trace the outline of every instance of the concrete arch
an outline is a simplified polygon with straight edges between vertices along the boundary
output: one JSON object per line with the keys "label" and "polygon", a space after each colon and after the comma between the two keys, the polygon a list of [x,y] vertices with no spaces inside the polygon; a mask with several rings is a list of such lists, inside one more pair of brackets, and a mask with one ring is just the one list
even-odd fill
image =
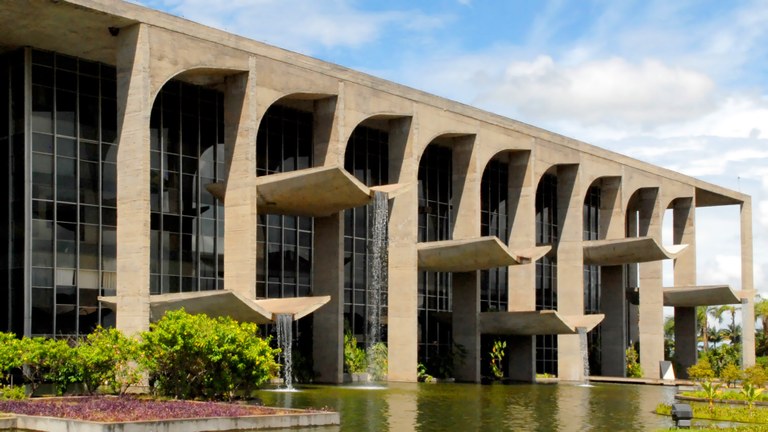
{"label": "concrete arch", "polygon": [[421,159],[428,146],[433,144],[435,141],[443,139],[449,140],[450,139],[463,138],[472,137],[473,141],[476,137],[476,134],[472,132],[450,131],[444,131],[433,135],[427,140],[423,140],[417,146],[414,153],[417,168],[421,164]]}
{"label": "concrete arch", "polygon": [[153,106],[162,89],[171,81],[175,79],[188,83],[205,86],[212,86],[224,83],[227,77],[242,74],[247,74],[248,70],[224,69],[208,66],[199,66],[195,67],[175,70],[161,81],[154,83],[150,93],[150,101]]}
{"label": "concrete arch", "polygon": [[356,119],[354,126],[350,127],[345,131],[346,133],[340,139],[344,144],[346,152],[346,146],[349,140],[356,129],[361,126],[365,126],[365,123],[368,123],[372,121],[386,121],[406,119],[412,119],[414,115],[397,112],[382,112],[374,114],[366,115],[360,119]]}

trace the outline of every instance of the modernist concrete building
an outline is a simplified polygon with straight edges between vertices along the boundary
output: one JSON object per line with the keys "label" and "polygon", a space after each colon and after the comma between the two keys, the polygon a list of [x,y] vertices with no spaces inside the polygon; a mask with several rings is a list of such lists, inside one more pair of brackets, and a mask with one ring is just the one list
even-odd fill
{"label": "modernist concrete building", "polygon": [[[299,348],[321,382],[342,381],[344,327],[364,339],[367,317],[375,313],[370,302],[370,202],[375,190],[388,194],[388,288],[382,309],[384,334],[389,350],[389,380],[416,381],[418,362],[437,369],[461,345],[467,355],[453,366],[458,380],[479,381],[490,342],[500,337],[508,340],[511,377],[531,381],[537,369],[570,381],[583,377],[580,331],[587,333],[593,373],[623,377],[626,347],[637,342],[645,375],[658,378],[663,358],[663,306],[675,306],[677,361],[684,366],[696,361],[694,305],[742,303],[745,366],[754,363],[751,202],[748,196],[531,126],[360,73],[117,0],[29,0],[0,2],[0,147],[5,165],[0,192],[9,206],[0,216],[3,236],[0,329],[27,335],[80,335],[102,322],[132,333],[143,330],[166,309],[180,307],[268,323],[278,312],[295,315]],[[741,213],[742,291],[696,285],[695,209],[710,206],[739,206]],[[674,219],[674,245],[661,246],[663,218],[668,212]],[[662,260],[674,260],[674,288],[662,285]]]}

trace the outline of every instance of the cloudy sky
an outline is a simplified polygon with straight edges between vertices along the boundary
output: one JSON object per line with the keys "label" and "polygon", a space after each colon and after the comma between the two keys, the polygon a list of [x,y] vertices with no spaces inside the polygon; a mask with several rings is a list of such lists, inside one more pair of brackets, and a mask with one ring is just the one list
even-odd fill
{"label": "cloudy sky", "polygon": [[[754,212],[755,287],[768,293],[768,75],[768,1],[676,0],[601,1],[457,0],[392,0],[385,2],[350,0],[143,0],[139,3],[228,31],[365,72],[494,112],[752,195]],[[729,283],[740,288],[738,211],[736,207],[697,210],[698,273],[701,284]],[[671,266],[666,265],[665,278],[670,284]]]}

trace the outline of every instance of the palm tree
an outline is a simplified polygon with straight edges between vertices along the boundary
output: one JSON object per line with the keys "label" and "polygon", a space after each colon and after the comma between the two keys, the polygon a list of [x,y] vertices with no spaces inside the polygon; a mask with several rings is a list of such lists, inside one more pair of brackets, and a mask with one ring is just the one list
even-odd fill
{"label": "palm tree", "polygon": [[755,318],[760,320],[762,325],[762,329],[764,336],[768,336],[768,299],[763,299],[758,296],[754,307],[755,311]]}

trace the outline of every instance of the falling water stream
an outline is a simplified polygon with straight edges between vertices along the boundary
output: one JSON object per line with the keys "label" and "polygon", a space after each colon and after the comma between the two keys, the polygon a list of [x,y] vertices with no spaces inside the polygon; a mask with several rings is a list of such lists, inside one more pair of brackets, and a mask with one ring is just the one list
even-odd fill
{"label": "falling water stream", "polygon": [[293,390],[292,379],[292,330],[293,316],[290,314],[278,314],[276,317],[276,322],[278,341],[278,345],[281,350],[280,356],[280,360],[283,366],[283,376],[285,388],[289,390]]}
{"label": "falling water stream", "polygon": [[587,332],[586,328],[582,327],[577,327],[577,332],[579,336],[579,340],[580,350],[582,355],[583,367],[583,385],[590,386],[589,382],[590,372],[588,347]]}
{"label": "falling water stream", "polygon": [[368,314],[368,320],[366,340],[366,349],[370,373],[374,355],[373,347],[381,341],[381,320],[382,298],[383,293],[386,289],[388,281],[387,269],[388,261],[387,243],[388,203],[388,197],[386,193],[378,191],[374,193],[372,208],[370,254],[371,258],[370,267],[370,285],[367,292]]}

